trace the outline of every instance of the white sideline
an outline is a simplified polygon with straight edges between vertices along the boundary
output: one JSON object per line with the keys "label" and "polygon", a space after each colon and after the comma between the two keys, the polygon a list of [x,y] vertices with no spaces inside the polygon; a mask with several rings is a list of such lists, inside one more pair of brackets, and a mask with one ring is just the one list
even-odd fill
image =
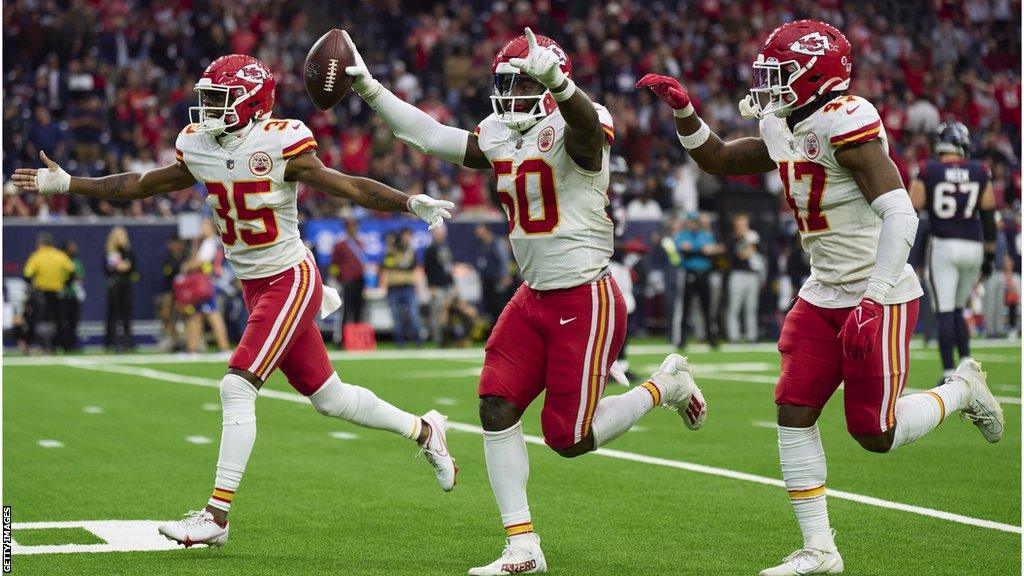
{"label": "white sideline", "polygon": [[[829,488],[827,493],[830,497],[852,501],[877,507],[901,511],[972,526],[1019,534],[1024,533],[1019,526],[966,516],[949,512],[892,501]],[[624,460],[666,467],[785,488],[782,480],[715,467],[604,448],[600,448],[593,454]],[[153,369],[121,366],[88,364],[75,366],[83,369],[139,376],[155,380],[215,388],[219,388],[220,381],[215,379],[181,375]],[[274,390],[260,390],[261,396],[305,404],[309,401],[303,396],[290,392]],[[483,429],[474,425],[449,421],[449,428],[480,435]],[[543,437],[525,435],[526,442],[544,446]]]}

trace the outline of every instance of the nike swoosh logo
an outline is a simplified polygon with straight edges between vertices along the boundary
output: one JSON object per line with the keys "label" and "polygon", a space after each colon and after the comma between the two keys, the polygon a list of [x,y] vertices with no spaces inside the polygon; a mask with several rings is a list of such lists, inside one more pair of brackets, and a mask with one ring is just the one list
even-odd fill
{"label": "nike swoosh logo", "polygon": [[858,108],[859,110],[860,105],[857,106],[852,108],[847,109],[846,112],[848,115],[852,115]]}
{"label": "nike swoosh logo", "polygon": [[270,286],[278,282],[284,278],[278,278],[268,283],[268,286]]}
{"label": "nike swoosh logo", "polygon": [[579,317],[572,317],[574,318],[566,319],[561,319],[560,317],[560,325],[564,325],[569,323],[577,319]]}
{"label": "nike swoosh logo", "polygon": [[292,126],[293,129],[298,129],[300,127],[301,123],[297,123],[293,125]]}

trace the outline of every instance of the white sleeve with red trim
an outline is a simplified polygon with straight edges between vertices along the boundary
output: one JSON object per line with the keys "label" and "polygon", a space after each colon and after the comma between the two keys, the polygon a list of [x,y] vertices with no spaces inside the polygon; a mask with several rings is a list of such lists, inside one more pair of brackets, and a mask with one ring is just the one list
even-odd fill
{"label": "white sleeve with red trim", "polygon": [[282,146],[282,157],[286,160],[293,158],[303,153],[311,151],[316,152],[318,146],[314,137],[311,131],[303,122],[296,120],[287,120],[289,125],[282,133],[281,148]]}
{"label": "white sleeve with red trim", "polygon": [[614,142],[614,126],[612,117],[609,111],[603,106],[599,104],[595,104],[595,108],[598,112],[598,116],[606,141],[609,146]]}
{"label": "white sleeve with red trim", "polygon": [[869,101],[857,96],[846,97],[842,106],[837,110],[830,112],[829,142],[832,148],[837,150],[849,145],[866,143],[876,139],[885,138],[884,131],[880,117],[876,109]]}

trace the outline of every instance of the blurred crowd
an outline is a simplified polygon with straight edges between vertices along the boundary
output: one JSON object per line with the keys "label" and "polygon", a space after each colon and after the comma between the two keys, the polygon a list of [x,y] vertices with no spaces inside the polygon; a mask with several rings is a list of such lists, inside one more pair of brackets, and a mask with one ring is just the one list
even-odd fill
{"label": "blurred crowd", "polygon": [[[278,78],[276,116],[304,119],[316,135],[324,162],[345,172],[375,177],[409,193],[425,192],[457,202],[460,213],[499,216],[490,173],[460,169],[412,151],[397,141],[361,100],[351,95],[332,111],[315,111],[305,94],[301,77],[302,60],[317,37],[333,27],[349,29],[374,75],[399,95],[445,123],[470,129],[491,112],[491,62],[497,49],[528,26],[557,40],[573,58],[575,82],[614,115],[616,139],[612,151],[623,158],[626,166],[618,199],[625,219],[662,221],[664,230],[642,239],[645,261],[662,258],[675,273],[636,278],[636,290],[646,290],[637,314],[657,311],[663,318],[644,321],[642,327],[681,325],[682,305],[649,304],[664,286],[692,288],[684,299],[693,311],[710,310],[707,322],[695,311],[696,330],[707,337],[747,340],[771,335],[766,321],[803,269],[791,218],[785,214],[777,175],[720,178],[701,173],[677,143],[670,110],[633,85],[645,72],[658,72],[681,78],[708,124],[724,138],[756,134],[756,123],[741,119],[735,106],[750,85],[750,64],[765,36],[777,25],[797,17],[821,18],[844,31],[854,48],[853,92],[874,102],[889,134],[892,157],[905,176],[930,153],[929,137],[941,120],[956,119],[970,127],[974,155],[989,161],[1005,238],[1019,235],[1021,100],[1019,0],[909,0],[901,2],[684,0],[590,2],[585,0],[308,2],[264,0],[171,0],[161,3],[125,0],[12,0],[4,4],[4,179],[18,166],[35,166],[41,149],[74,174],[90,175],[143,170],[174,161],[173,142],[195,100],[192,86],[205,66],[216,56],[233,52],[251,53],[266,62]],[[47,198],[14,190],[8,181],[4,188],[3,215],[48,218],[65,215],[168,216],[206,209],[199,186],[157,198],[118,203],[66,196]],[[300,189],[300,210],[304,218],[366,216],[361,210],[311,189]],[[417,323],[400,288],[388,299],[392,312]],[[730,199],[756,196],[764,209],[744,215]],[[398,269],[389,276],[401,286],[406,279]],[[431,316],[445,308],[433,303]]]}
{"label": "blurred crowd", "polygon": [[[612,111],[616,126],[615,150],[632,168],[627,200],[642,199],[633,214],[652,218],[666,212],[715,209],[714,197],[725,185],[779,191],[776,176],[722,179],[700,174],[676,143],[669,111],[633,85],[647,71],[679,76],[713,129],[726,138],[755,133],[756,124],[740,118],[735,105],[750,85],[750,64],[766,34],[779,24],[798,16],[823,19],[844,30],[855,50],[852,92],[873,101],[882,114],[897,163],[904,169],[928,155],[928,137],[941,119],[956,118],[971,128],[976,155],[991,161],[1001,205],[1020,196],[1020,0],[912,0],[901,2],[798,1],[789,3],[721,0],[599,3],[573,0],[320,3],[261,0],[175,0],[158,3],[122,0],[10,1],[4,9],[4,175],[19,166],[36,164],[37,151],[43,149],[73,172],[86,175],[145,169],[173,161],[173,143],[195,98],[192,88],[203,68],[215,57],[230,52],[252,53],[266,62],[278,78],[276,116],[305,119],[318,138],[322,159],[345,172],[375,176],[409,192],[426,192],[455,200],[463,211],[494,211],[488,174],[456,169],[401,146],[357,97],[349,97],[332,112],[315,111],[304,93],[300,72],[305,54],[319,34],[334,26],[349,29],[371,68],[394,92],[446,123],[471,129],[490,112],[490,64],[498,48],[528,25],[559,40],[573,59],[576,83]],[[167,215],[201,208],[201,193],[194,188],[164,197],[121,204],[62,197],[50,200],[6,190],[4,215],[90,214]],[[346,208],[313,191],[303,191],[302,206],[307,216],[332,215]]]}

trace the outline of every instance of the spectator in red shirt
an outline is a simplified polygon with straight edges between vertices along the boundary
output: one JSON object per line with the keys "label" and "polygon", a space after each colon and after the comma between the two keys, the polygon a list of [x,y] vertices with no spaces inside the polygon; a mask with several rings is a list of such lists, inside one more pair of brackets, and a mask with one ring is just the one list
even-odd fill
{"label": "spectator in red shirt", "polygon": [[336,243],[332,253],[330,270],[333,276],[342,284],[343,305],[343,325],[362,322],[365,283],[364,274],[364,267],[366,258],[362,243],[358,235],[358,220],[351,218],[346,221],[346,235]]}
{"label": "spectator in red shirt", "polygon": [[342,159],[342,172],[350,174],[364,175],[369,172],[370,164],[371,138],[369,134],[363,130],[360,125],[353,124],[343,132],[341,137]]}

